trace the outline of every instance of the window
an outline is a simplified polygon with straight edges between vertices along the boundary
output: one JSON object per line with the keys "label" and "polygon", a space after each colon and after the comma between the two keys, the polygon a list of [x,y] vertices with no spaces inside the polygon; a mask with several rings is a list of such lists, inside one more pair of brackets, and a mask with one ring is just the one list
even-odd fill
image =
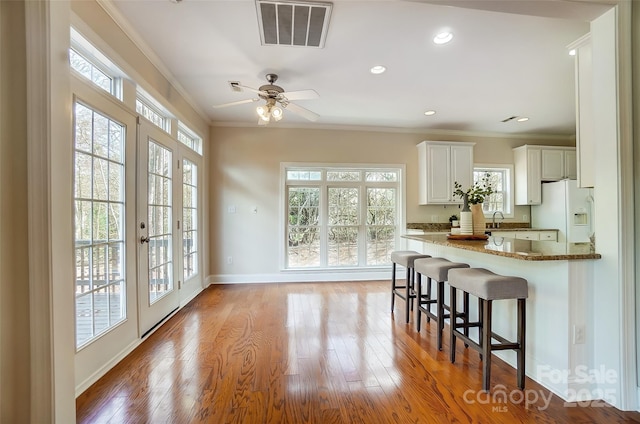
{"label": "window", "polygon": [[479,182],[486,176],[488,176],[489,182],[494,192],[487,198],[483,204],[483,211],[486,216],[491,216],[495,212],[500,212],[506,217],[513,217],[513,180],[512,182],[513,168],[511,165],[476,165],[474,168],[474,183]]}
{"label": "window", "polygon": [[69,49],[69,56],[71,68],[78,72],[97,86],[107,92],[111,94],[113,93],[113,88],[114,82],[112,78],[93,64],[79,53],[72,49]]}
{"label": "window", "polygon": [[285,182],[287,221],[285,249],[286,269],[317,268],[326,269],[342,267],[353,268],[362,268],[388,265],[399,235],[400,169],[378,169],[350,167],[292,167],[285,167]]}
{"label": "window", "polygon": [[183,159],[183,276],[185,281],[198,273],[198,181],[197,177],[198,173],[198,169],[197,165],[187,159]]}
{"label": "window", "polygon": [[126,316],[125,295],[125,234],[124,229],[125,207],[124,197],[125,187],[124,173],[125,163],[124,152],[125,126],[80,103],[75,103],[74,162],[74,188],[75,274],[76,347],[81,347],[124,320]]}
{"label": "window", "polygon": [[136,100],[136,112],[143,116],[153,124],[167,132],[170,132],[170,128],[169,121],[162,113],[149,102],[139,97]]}
{"label": "window", "polygon": [[120,81],[125,75],[118,67],[99,51],[80,34],[75,29],[71,28],[70,32],[71,44],[69,51],[69,59],[70,67],[80,75],[90,81],[96,86],[117,98],[122,100],[122,89]]}
{"label": "window", "polygon": [[202,139],[189,129],[180,122],[178,125],[177,138],[180,142],[199,154],[202,155]]}

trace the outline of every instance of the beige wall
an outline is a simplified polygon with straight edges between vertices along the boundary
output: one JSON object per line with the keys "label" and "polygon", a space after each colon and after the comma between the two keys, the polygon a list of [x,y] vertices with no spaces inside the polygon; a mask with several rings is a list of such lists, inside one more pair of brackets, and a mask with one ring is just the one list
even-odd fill
{"label": "beige wall", "polygon": [[30,378],[29,283],[27,240],[27,160],[26,127],[26,55],[24,2],[2,1],[0,5],[0,213],[0,422],[5,423],[29,422]]}
{"label": "beige wall", "polygon": [[[211,274],[270,274],[279,272],[280,261],[279,250],[281,225],[280,208],[280,162],[289,162],[392,164],[406,165],[406,222],[431,222],[431,215],[439,215],[439,222],[446,222],[448,217],[459,210],[457,206],[419,206],[417,192],[417,144],[424,140],[473,141],[477,143],[474,152],[476,163],[513,163],[511,148],[524,144],[571,145],[569,140],[543,140],[537,139],[446,136],[395,132],[367,132],[363,131],[286,129],[275,126],[258,128],[213,127],[211,131],[210,183],[210,258]],[[524,214],[529,214],[529,207],[518,207],[515,213]],[[229,206],[235,206],[236,213],[228,213]],[[253,215],[252,206],[258,206],[258,213]],[[232,257],[232,264],[227,263],[227,257]]]}

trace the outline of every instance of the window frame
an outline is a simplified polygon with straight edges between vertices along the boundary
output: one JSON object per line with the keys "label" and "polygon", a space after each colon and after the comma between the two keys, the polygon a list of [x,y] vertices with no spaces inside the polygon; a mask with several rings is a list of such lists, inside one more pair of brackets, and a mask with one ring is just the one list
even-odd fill
{"label": "window frame", "polygon": [[[502,172],[506,174],[506,181],[503,181],[503,185],[507,188],[504,191],[506,199],[504,200],[504,204],[507,209],[506,211],[502,211],[504,218],[513,218],[515,215],[515,201],[514,203],[515,196],[514,189],[515,191],[514,180],[514,168],[513,164],[497,164],[475,163],[473,167],[473,173],[478,172]],[[485,218],[493,218],[494,211],[484,211]]]}
{"label": "window frame", "polygon": [[[203,155],[203,142],[202,138],[196,132],[192,130],[181,121],[178,121],[177,129],[176,138],[182,145],[188,147],[192,151],[196,153],[201,156]],[[187,144],[182,140],[180,136],[182,134],[193,142],[193,146]]]}
{"label": "window frame", "polygon": [[92,85],[122,102],[124,101],[124,92],[122,79],[126,78],[126,74],[110,60],[72,26],[70,28],[70,40],[69,51],[73,50],[78,55],[112,80],[111,90],[106,90],[71,66],[69,56],[69,67],[72,73],[91,83]]}
{"label": "window frame", "polygon": [[[281,163],[280,181],[280,210],[281,234],[279,246],[280,254],[280,270],[284,272],[334,272],[347,269],[351,270],[370,271],[384,269],[388,269],[391,264],[390,260],[387,264],[367,265],[366,260],[367,245],[366,234],[367,188],[385,188],[392,187],[396,189],[395,204],[396,221],[394,243],[396,247],[401,245],[401,236],[406,228],[405,203],[405,178],[406,170],[404,164],[354,164],[332,163]],[[306,187],[320,187],[320,210],[319,225],[321,229],[320,240],[320,266],[289,268],[288,263],[287,237],[288,233],[288,188],[293,186]],[[329,187],[352,187],[359,186],[359,201],[360,218],[359,227],[363,227],[365,233],[359,235],[359,258],[366,257],[356,266],[328,266],[328,201],[327,196]],[[327,180],[327,171],[353,171],[360,170],[362,178],[358,181],[343,181]],[[366,181],[366,171],[394,171],[397,175],[397,181],[392,182],[382,181]],[[321,171],[321,180],[287,180],[287,173],[291,171]]]}

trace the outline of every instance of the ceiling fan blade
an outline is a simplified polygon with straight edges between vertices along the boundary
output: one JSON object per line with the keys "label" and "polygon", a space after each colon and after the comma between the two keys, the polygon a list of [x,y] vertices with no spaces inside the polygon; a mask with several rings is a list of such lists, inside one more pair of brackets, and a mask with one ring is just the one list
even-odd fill
{"label": "ceiling fan blade", "polygon": [[283,107],[311,121],[317,121],[320,116],[317,114],[307,109],[293,103],[289,103],[287,104],[282,104]]}
{"label": "ceiling fan blade", "polygon": [[280,94],[290,101],[295,100],[311,99],[315,99],[319,98],[319,94],[315,90],[310,89],[304,90],[284,92]]}
{"label": "ceiling fan blade", "polygon": [[227,103],[216,105],[211,106],[214,108],[221,108],[238,105],[255,102],[261,100],[258,98],[254,98],[256,99],[249,99],[243,100]]}
{"label": "ceiling fan blade", "polygon": [[234,86],[242,89],[246,90],[262,95],[268,96],[268,93],[265,91],[263,91],[250,87],[239,84],[234,84]]}

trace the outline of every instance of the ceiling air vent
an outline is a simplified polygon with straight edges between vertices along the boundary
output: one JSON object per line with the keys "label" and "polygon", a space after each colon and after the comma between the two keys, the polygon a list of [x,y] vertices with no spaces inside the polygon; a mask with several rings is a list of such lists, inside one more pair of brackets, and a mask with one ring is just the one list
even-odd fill
{"label": "ceiling air vent", "polygon": [[311,47],[324,47],[332,5],[331,3],[298,2],[282,1],[256,0],[256,4],[262,45],[277,45]]}

